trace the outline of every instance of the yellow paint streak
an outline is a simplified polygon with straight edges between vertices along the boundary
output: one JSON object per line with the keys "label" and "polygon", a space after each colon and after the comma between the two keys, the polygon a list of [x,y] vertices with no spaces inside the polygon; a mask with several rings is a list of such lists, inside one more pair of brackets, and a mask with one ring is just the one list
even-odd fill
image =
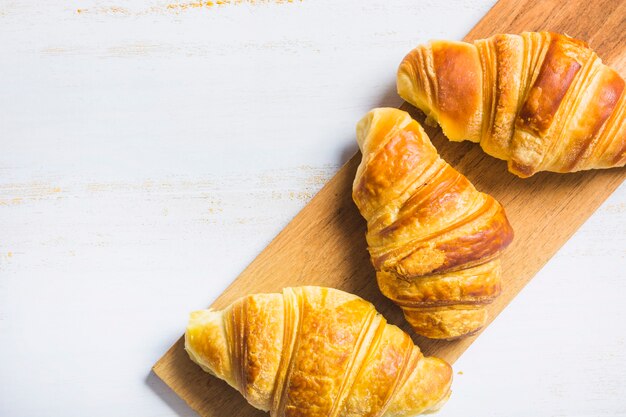
{"label": "yellow paint streak", "polygon": [[312,193],[304,191],[295,192],[291,191],[293,192],[289,192],[289,199],[293,200],[308,201],[313,197]]}
{"label": "yellow paint streak", "polygon": [[34,183],[18,184],[4,184],[0,186],[0,206],[13,206],[21,204],[27,201],[39,200],[47,198],[51,196],[60,194],[62,191],[61,187],[51,185],[43,183],[33,182]]}
{"label": "yellow paint streak", "polygon": [[6,199],[0,199],[0,206],[10,206],[17,205],[22,203],[22,198],[18,197],[14,197],[16,198]]}
{"label": "yellow paint streak", "polygon": [[122,7],[114,6],[109,7],[101,7],[90,9],[77,9],[76,12],[78,14],[83,14],[92,13],[99,14],[122,15],[130,15],[132,14],[130,10]]}
{"label": "yellow paint streak", "polygon": [[157,14],[165,12],[171,12],[178,13],[182,11],[212,8],[218,6],[247,4],[251,5],[272,4],[292,4],[297,2],[301,2],[304,0],[209,0],[193,1],[171,3],[163,6],[154,6],[147,9],[132,11],[126,8],[114,6],[108,7],[100,7],[89,9],[77,9],[76,14],[98,14],[121,15],[140,15]]}

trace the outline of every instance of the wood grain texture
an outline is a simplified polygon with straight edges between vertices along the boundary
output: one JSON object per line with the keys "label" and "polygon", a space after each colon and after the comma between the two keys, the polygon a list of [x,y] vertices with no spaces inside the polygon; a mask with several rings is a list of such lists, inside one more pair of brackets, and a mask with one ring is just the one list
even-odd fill
{"label": "wood grain texture", "polygon": [[[626,179],[626,170],[618,169],[562,175],[549,173],[540,173],[529,179],[521,180],[508,173],[504,162],[487,156],[474,143],[449,143],[438,130],[426,129],[442,157],[472,181],[479,190],[492,194],[503,204],[516,233],[515,240],[503,257],[503,294],[489,307],[492,321],[597,208]],[[390,322],[408,330],[400,311],[381,295],[377,287],[365,242],[365,224],[351,200],[351,185],[361,155],[355,155],[212,305],[216,308],[222,308],[243,294],[279,291],[282,287],[309,284],[329,286],[352,292],[374,303]],[[547,30],[562,32],[588,41],[603,60],[624,75],[626,64],[626,1],[603,0],[595,2],[575,1],[565,3],[553,0],[543,2],[500,0],[464,39],[469,40],[490,36],[496,33]],[[202,416],[259,416],[265,414],[247,405],[241,396],[222,382],[205,373],[188,359],[180,339],[154,366],[155,373]],[[455,361],[479,335],[454,342],[428,340],[415,336],[415,340],[426,354],[439,356],[451,362]],[[406,104],[401,106],[419,120],[424,118]]]}

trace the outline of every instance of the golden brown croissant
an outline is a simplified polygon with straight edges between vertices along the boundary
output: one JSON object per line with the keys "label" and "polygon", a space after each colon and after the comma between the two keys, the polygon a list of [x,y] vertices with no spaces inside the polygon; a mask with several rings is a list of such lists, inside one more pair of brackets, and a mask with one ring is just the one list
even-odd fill
{"label": "golden brown croissant", "polygon": [[487,154],[508,161],[509,171],[521,177],[528,177],[539,171],[567,172],[623,166],[626,162],[626,105],[625,82],[616,71],[603,64],[598,56],[583,42],[563,35],[546,32],[527,32],[520,35],[502,34],[470,43],[446,41],[436,41],[417,47],[404,58],[398,70],[397,86],[400,96],[426,113],[430,119],[439,123],[445,135],[452,141],[468,140],[479,143]]}
{"label": "golden brown croissant", "polygon": [[357,125],[357,138],[362,154],[353,187],[353,198],[368,226],[367,239],[369,250],[382,293],[402,307],[406,318],[416,332],[428,337],[449,339],[471,334],[483,327],[487,319],[485,307],[499,294],[501,269],[499,254],[512,241],[513,233],[502,206],[492,197],[477,191],[465,177],[441,159],[421,126],[404,111],[390,108],[379,108],[369,112]]}
{"label": "golden brown croissant", "polygon": [[240,392],[256,408],[270,412],[272,417],[404,417],[437,410],[449,397],[452,373],[450,366],[441,359],[424,356],[408,335],[395,326],[387,324],[384,318],[378,314],[372,304],[354,295],[333,289],[317,287],[285,288],[282,294],[258,294],[241,298],[222,311],[203,310],[192,313],[185,337],[185,347],[191,358],[206,371],[224,380]]}

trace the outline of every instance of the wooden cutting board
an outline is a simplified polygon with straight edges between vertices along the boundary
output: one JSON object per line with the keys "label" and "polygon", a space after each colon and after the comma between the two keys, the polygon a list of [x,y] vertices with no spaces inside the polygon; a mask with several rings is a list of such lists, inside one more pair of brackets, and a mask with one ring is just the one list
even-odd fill
{"label": "wooden cutting board", "polygon": [[[491,194],[501,202],[515,231],[515,240],[503,256],[503,294],[489,307],[492,321],[500,312],[602,203],[626,178],[626,168],[561,175],[542,172],[529,179],[522,180],[508,173],[504,162],[485,155],[477,145],[470,143],[451,143],[437,130],[426,127],[427,131],[442,157],[470,179],[478,189]],[[399,309],[379,293],[366,247],[365,236],[366,226],[351,199],[351,185],[361,157],[357,153],[245,270],[214,303],[211,307],[222,308],[243,295],[261,292],[279,292],[285,286],[316,285],[333,287],[354,293],[374,303],[379,311],[391,322],[410,332]],[[626,0],[580,0],[563,2],[558,0],[500,0],[464,39],[469,41],[499,33],[547,30],[565,33],[587,41],[605,62],[626,76]],[[195,410],[203,417],[241,416],[246,417],[267,415],[248,405],[237,392],[221,381],[204,372],[188,358],[180,338],[154,366],[154,372]],[[475,339],[478,335],[457,342],[436,341],[414,336],[415,341],[427,355],[436,355],[453,363]],[[424,117],[405,103],[402,108],[411,112],[419,121]],[[357,120],[347,120],[350,125]]]}

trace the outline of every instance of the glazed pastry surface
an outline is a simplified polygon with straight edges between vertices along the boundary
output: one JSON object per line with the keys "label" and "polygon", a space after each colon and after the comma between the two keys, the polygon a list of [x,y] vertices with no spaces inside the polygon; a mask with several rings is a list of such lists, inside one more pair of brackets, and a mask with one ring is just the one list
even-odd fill
{"label": "glazed pastry surface", "polygon": [[500,254],[513,238],[513,233],[502,206],[491,196],[477,191],[469,180],[441,159],[420,124],[403,111],[390,108],[379,108],[369,112],[357,125],[357,140],[362,153],[362,160],[353,183],[353,199],[367,223],[367,237],[368,247],[382,293],[402,308],[406,318],[416,332],[429,338],[452,339],[475,333],[487,323],[486,306],[500,294],[501,270]]}
{"label": "glazed pastry surface", "polygon": [[521,177],[528,177],[539,171],[549,171],[563,173],[590,169],[620,167],[626,164],[626,98],[624,79],[614,70],[603,64],[600,58],[583,42],[564,35],[546,32],[527,32],[520,35],[502,34],[470,43],[450,41],[436,41],[417,47],[406,56],[400,65],[397,76],[397,88],[401,97],[426,113],[429,118],[439,123],[444,133],[450,140],[479,142],[484,151],[490,155],[508,161],[509,171]]}
{"label": "glazed pastry surface", "polygon": [[406,417],[438,410],[449,397],[452,374],[450,366],[441,359],[424,356],[408,335],[395,326],[389,325],[370,303],[354,295],[330,288],[314,287],[284,288],[283,294],[256,294],[239,299],[222,311],[204,310],[192,312],[185,336],[185,347],[191,358],[206,371],[224,380],[243,395],[251,405],[276,417]]}

